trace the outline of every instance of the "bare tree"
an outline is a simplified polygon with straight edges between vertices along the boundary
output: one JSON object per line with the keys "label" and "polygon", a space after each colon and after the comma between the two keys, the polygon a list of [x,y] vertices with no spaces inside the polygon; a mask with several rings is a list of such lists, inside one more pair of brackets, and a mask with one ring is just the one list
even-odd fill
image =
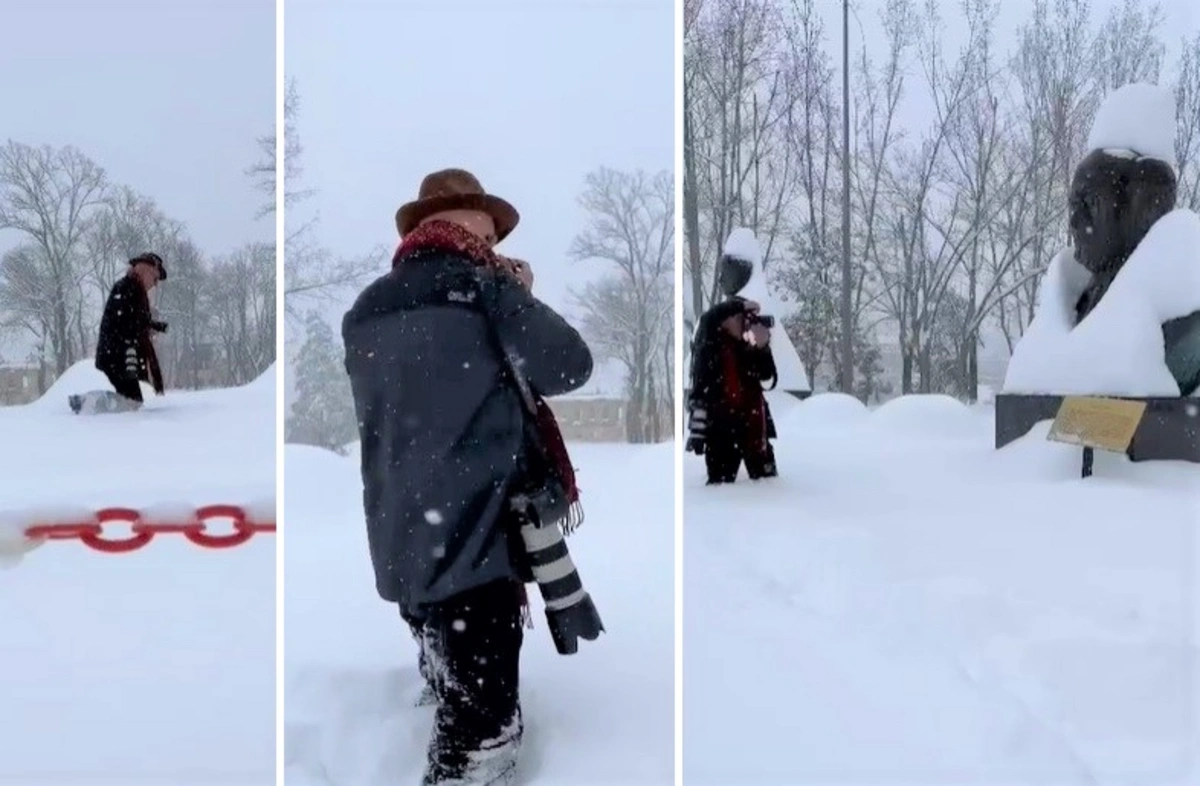
{"label": "bare tree", "polygon": [[49,290],[50,330],[48,340],[56,371],[60,374],[84,353],[78,339],[77,323],[81,283],[86,273],[82,260],[82,243],[95,212],[103,205],[107,184],[104,170],[75,148],[32,147],[10,140],[0,151],[0,229],[15,230],[40,251],[40,258],[46,269],[44,284]]}
{"label": "bare tree", "polygon": [[[578,299],[585,312],[584,320],[603,357],[622,361],[627,373],[626,382],[629,395],[627,434],[631,442],[657,441],[669,427],[660,417],[663,399],[670,400],[674,368],[663,368],[663,360],[671,355],[663,349],[673,345],[674,183],[670,171],[650,175],[640,171],[628,173],[603,168],[588,175],[579,202],[589,215],[589,225],[574,239],[569,253],[577,261],[605,261],[614,267],[614,279],[588,290]],[[605,308],[612,308],[614,313],[604,314]]]}
{"label": "bare tree", "polygon": [[[795,151],[785,143],[791,96],[781,47],[785,32],[785,19],[776,3],[765,0],[741,0],[735,3],[715,3],[695,9],[685,61],[686,148],[691,166],[684,176],[695,183],[688,196],[689,203],[685,221],[697,220],[699,239],[685,235],[688,258],[687,277],[692,283],[691,308],[698,315],[718,293],[713,264],[722,243],[734,226],[753,228],[763,248],[764,264],[770,265],[777,241],[786,234],[785,212],[794,194]],[[696,280],[707,281],[707,286],[697,286]]]}
{"label": "bare tree", "polygon": [[38,246],[28,243],[9,250],[0,260],[0,313],[4,327],[31,340],[37,348],[39,370],[40,390],[44,390],[52,356],[46,355],[53,333],[54,296],[49,267],[44,260],[44,251]]}
{"label": "bare tree", "polygon": [[252,243],[240,248],[228,257],[213,264],[206,289],[205,309],[212,321],[212,331],[222,359],[220,367],[225,377],[218,382],[227,385],[240,385],[252,381],[275,360],[275,257],[273,245],[264,243]]}
{"label": "bare tree", "polygon": [[1097,87],[1102,94],[1133,82],[1158,82],[1165,55],[1165,45],[1159,37],[1163,16],[1158,4],[1144,5],[1142,0],[1124,0],[1123,4],[1113,8],[1093,40],[1097,64]]}
{"label": "bare tree", "polygon": [[1184,42],[1177,69],[1175,88],[1178,129],[1176,139],[1176,154],[1179,171],[1179,204],[1200,212],[1200,32]]}
{"label": "bare tree", "polygon": [[[287,211],[283,267],[286,316],[295,321],[303,318],[303,313],[314,301],[326,302],[342,293],[348,287],[359,285],[380,267],[379,262],[385,252],[381,246],[363,255],[345,258],[337,256],[319,243],[315,236],[319,215],[303,218],[299,206],[316,195],[316,190],[301,188],[303,150],[298,131],[300,100],[296,83],[293,78],[288,84],[284,107],[285,171],[284,200]],[[264,163],[258,169],[261,187],[265,190],[269,184],[273,203],[275,191],[273,157],[275,141],[273,137],[260,141],[265,155],[268,149],[272,155],[269,176]]]}
{"label": "bare tree", "polygon": [[171,265],[169,286],[162,286],[157,305],[161,318],[169,322],[171,331],[157,341],[165,378],[170,386],[194,389],[205,387],[215,359],[208,338],[212,332],[213,319],[208,310],[210,294],[217,286],[201,252],[192,240],[182,232],[157,246]]}

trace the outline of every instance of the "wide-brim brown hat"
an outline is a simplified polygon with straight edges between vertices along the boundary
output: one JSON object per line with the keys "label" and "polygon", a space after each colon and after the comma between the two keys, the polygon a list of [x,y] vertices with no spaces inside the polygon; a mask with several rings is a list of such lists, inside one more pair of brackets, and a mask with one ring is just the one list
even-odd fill
{"label": "wide-brim brown hat", "polygon": [[167,280],[167,274],[163,260],[158,254],[151,252],[148,252],[137,255],[129,260],[129,264],[132,268],[139,264],[149,264],[157,269],[160,282]]}
{"label": "wide-brim brown hat", "polygon": [[498,196],[486,193],[478,179],[471,173],[461,169],[445,169],[427,175],[421,182],[417,199],[401,206],[396,214],[396,226],[401,237],[406,235],[425,219],[434,214],[450,210],[476,210],[490,215],[495,223],[498,242],[512,232],[519,222],[519,213],[513,205]]}

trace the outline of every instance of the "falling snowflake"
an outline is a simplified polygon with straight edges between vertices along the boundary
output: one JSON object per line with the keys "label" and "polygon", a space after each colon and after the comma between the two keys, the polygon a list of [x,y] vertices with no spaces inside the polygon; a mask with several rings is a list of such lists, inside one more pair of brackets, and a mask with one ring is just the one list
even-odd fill
{"label": "falling snowflake", "polygon": [[427,522],[432,525],[440,525],[444,520],[441,512],[435,509],[430,509],[425,511],[424,517]]}
{"label": "falling snowflake", "polygon": [[466,621],[461,619],[457,619],[452,622],[452,629],[457,632],[462,632],[466,630]]}

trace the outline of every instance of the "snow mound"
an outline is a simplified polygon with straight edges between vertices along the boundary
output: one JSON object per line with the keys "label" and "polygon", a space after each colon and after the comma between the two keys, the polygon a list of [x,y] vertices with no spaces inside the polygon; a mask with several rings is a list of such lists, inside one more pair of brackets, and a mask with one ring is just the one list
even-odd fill
{"label": "snow mound", "polygon": [[106,376],[95,368],[93,357],[75,363],[62,374],[47,390],[41,397],[27,406],[39,409],[63,409],[67,407],[67,400],[70,395],[84,393],[93,390],[110,390],[112,387]]}
{"label": "snow mound", "polygon": [[276,364],[272,363],[267,369],[254,380],[245,387],[263,391],[265,393],[269,392],[270,396],[274,397],[277,390],[277,385]]}
{"label": "snow mound", "polygon": [[1104,150],[1116,156],[1126,151],[1165,162],[1173,168],[1177,166],[1175,145],[1176,123],[1176,100],[1170,91],[1154,84],[1132,83],[1118,88],[1105,97],[1098,110],[1087,143],[1088,150]]}
{"label": "snow mound", "polygon": [[756,270],[762,266],[761,250],[755,235],[751,229],[743,227],[737,227],[732,230],[723,248],[723,255],[735,259],[750,262]]}
{"label": "snow mound", "polygon": [[[362,484],[359,469],[359,452],[354,452],[345,457],[320,447],[288,443],[284,449],[287,518],[289,531],[294,533],[299,523],[322,530],[345,531],[348,527],[363,529],[361,505]],[[347,518],[346,498],[358,499],[359,509],[356,516]],[[303,478],[320,479],[313,482],[299,482]]]}
{"label": "snow mound", "polygon": [[1161,218],[1137,247],[1101,301],[1081,323],[1074,327],[1074,306],[1090,280],[1090,274],[1064,250],[1051,261],[1040,288],[1038,311],[1009,360],[1004,387],[1005,393],[1178,397],[1181,391],[1166,365],[1161,324],[1200,309],[1200,215],[1180,208]]}
{"label": "snow mound", "polygon": [[980,419],[975,411],[953,397],[939,394],[916,394],[897,397],[882,404],[871,413],[871,425],[873,429],[918,436],[936,436],[950,434],[969,434],[978,432]]}
{"label": "snow mound", "polygon": [[772,410],[776,415],[777,429],[800,430],[812,428],[841,428],[860,423],[867,415],[867,408],[861,401],[851,395],[835,392],[814,394],[783,414],[779,412],[773,398],[771,404]]}

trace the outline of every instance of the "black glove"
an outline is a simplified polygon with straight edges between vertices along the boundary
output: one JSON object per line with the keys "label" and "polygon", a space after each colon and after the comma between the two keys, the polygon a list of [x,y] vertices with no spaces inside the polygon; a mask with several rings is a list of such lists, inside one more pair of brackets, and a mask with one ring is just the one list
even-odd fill
{"label": "black glove", "polygon": [[166,334],[168,330],[168,323],[164,321],[151,321],[150,326],[153,331]]}

